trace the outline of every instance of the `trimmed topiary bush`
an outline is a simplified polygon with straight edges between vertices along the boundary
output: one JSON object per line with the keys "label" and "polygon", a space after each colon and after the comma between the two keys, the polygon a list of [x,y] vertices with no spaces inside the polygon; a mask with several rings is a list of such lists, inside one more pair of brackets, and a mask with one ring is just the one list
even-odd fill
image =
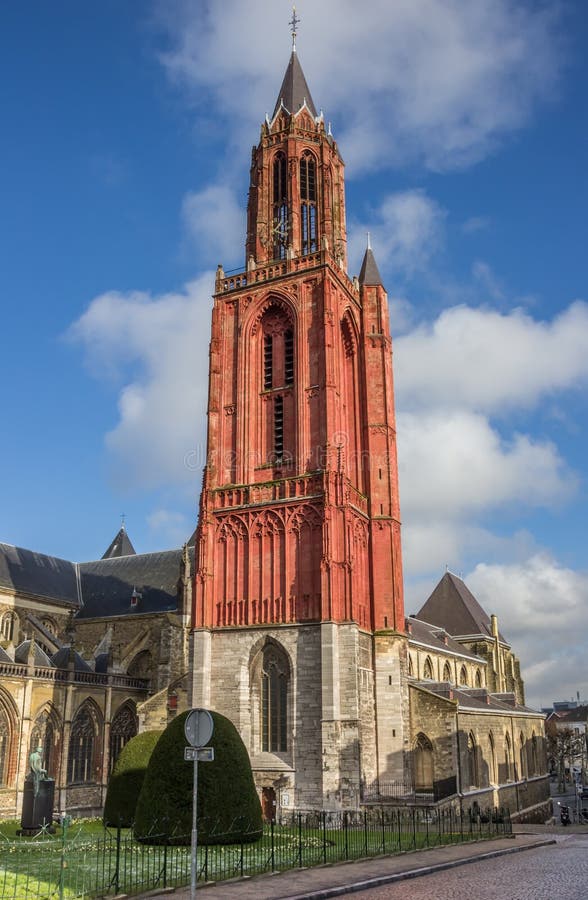
{"label": "trimmed topiary bush", "polygon": [[103,815],[104,824],[110,826],[131,827],[134,821],[137,803],[152,753],[163,731],[159,730],[140,733],[127,742],[122,749],[117,759],[108,783],[107,792]]}
{"label": "trimmed topiary bush", "polygon": [[[235,727],[230,720],[213,711],[214,731],[210,744],[215,750],[215,762],[200,763],[198,767],[198,843],[219,844],[256,841],[262,834],[262,815],[247,751]],[[135,838],[146,843],[160,843],[168,841],[184,844],[190,844],[192,825],[193,763],[184,761],[184,748],[189,745],[183,732],[187,712],[177,717],[165,730],[151,757],[137,806],[135,818]]]}

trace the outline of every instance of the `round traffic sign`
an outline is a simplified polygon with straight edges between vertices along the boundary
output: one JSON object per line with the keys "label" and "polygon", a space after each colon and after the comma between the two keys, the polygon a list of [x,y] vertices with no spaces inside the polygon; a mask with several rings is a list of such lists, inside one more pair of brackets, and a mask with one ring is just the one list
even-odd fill
{"label": "round traffic sign", "polygon": [[209,741],[212,736],[214,728],[213,720],[209,711],[204,709],[197,708],[191,710],[185,721],[184,728],[185,736],[188,741],[193,747],[200,748],[204,747]]}

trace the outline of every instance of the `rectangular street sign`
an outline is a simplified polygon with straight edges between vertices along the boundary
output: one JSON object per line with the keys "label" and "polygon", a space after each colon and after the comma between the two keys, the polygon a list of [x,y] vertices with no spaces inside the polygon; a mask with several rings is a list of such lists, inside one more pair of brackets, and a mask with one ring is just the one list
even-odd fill
{"label": "rectangular street sign", "polygon": [[212,747],[199,748],[193,747],[184,747],[184,760],[187,761],[210,762],[214,761],[214,748]]}

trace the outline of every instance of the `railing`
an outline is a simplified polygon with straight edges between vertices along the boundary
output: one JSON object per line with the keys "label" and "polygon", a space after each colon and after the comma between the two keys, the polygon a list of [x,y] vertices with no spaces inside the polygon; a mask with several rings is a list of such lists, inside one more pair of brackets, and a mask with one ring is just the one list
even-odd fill
{"label": "railing", "polygon": [[378,779],[369,784],[364,783],[361,787],[361,798],[366,802],[376,802],[391,801],[422,805],[441,801],[453,796],[457,793],[457,780],[454,775],[448,778],[435,781],[431,788],[425,789],[415,785],[414,782],[401,780],[385,781]]}
{"label": "railing", "polygon": [[295,273],[313,268],[328,260],[332,263],[333,268],[347,284],[352,291],[356,293],[355,285],[340,268],[336,261],[328,251],[320,251],[315,253],[286,259],[275,259],[260,265],[252,265],[243,270],[236,272],[225,272],[219,268],[216,279],[216,293],[225,293],[256,284],[291,273]]}
{"label": "railing", "polygon": [[[388,808],[380,807],[351,812],[326,812],[292,813],[264,826],[262,837],[256,840],[248,839],[248,829],[243,827],[235,844],[198,846],[196,869],[198,881],[219,882],[227,879],[313,866],[502,836],[511,833],[510,815],[507,809],[490,809],[474,814],[428,808]],[[0,837],[0,900],[41,900],[50,896],[70,900],[168,888],[190,884],[190,835],[178,835],[168,830],[162,835],[153,835],[148,844],[136,842],[130,829],[104,830],[97,835],[77,825],[53,837],[43,833],[37,838]]]}
{"label": "railing", "polygon": [[216,509],[226,509],[240,506],[257,505],[292,499],[304,499],[316,496],[324,490],[323,473],[299,476],[251,485],[222,488],[214,490],[214,504]]}
{"label": "railing", "polygon": [[121,674],[107,673],[98,673],[89,671],[63,669],[59,668],[34,666],[31,671],[26,664],[0,662],[0,676],[25,678],[30,677],[37,679],[59,682],[73,681],[75,683],[79,683],[117,687],[134,690],[149,691],[149,679],[143,679]]}

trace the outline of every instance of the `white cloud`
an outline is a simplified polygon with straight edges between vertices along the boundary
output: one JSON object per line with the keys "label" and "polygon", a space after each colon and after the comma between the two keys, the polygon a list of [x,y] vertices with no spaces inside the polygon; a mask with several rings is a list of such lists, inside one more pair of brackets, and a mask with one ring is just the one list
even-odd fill
{"label": "white cloud", "polygon": [[403,511],[405,516],[437,516],[442,514],[444,518],[462,518],[514,504],[532,507],[553,506],[568,498],[576,483],[553,444],[535,440],[527,435],[516,434],[509,440],[502,439],[484,416],[461,410],[456,412],[401,413],[398,418],[400,482],[402,486]]}
{"label": "white cloud", "polygon": [[379,266],[408,277],[425,267],[442,242],[444,213],[435,201],[418,189],[390,194],[385,197],[379,207],[372,211],[369,224],[363,224],[352,220],[349,229],[349,255],[351,271],[358,271],[366,246],[366,232],[370,232],[372,246]]}
{"label": "white cloud", "polygon": [[[543,6],[519,0],[397,0],[379,0],[363,6],[352,0],[324,0],[299,6],[302,22],[297,43],[314,99],[332,120],[351,170],[384,167],[408,160],[422,162],[433,169],[465,165],[486,155],[502,137],[524,125],[536,104],[554,91],[562,56],[558,42],[558,2]],[[203,112],[212,104],[233,123],[232,135],[239,135],[238,121],[251,130],[273,106],[289,50],[288,6],[271,0],[224,0],[223,4],[165,3],[158,2],[158,26],[164,29],[170,42],[161,58],[171,78],[188,89]],[[273,35],[259,53],[259,33]]]}
{"label": "white cloud", "polygon": [[519,408],[533,408],[544,396],[585,384],[588,374],[588,304],[576,301],[551,321],[537,321],[519,308],[505,315],[489,309],[475,309],[463,306],[447,309],[431,324],[423,325],[395,341],[396,384],[399,404],[403,408],[462,409],[498,413]]}
{"label": "white cloud", "polygon": [[165,546],[176,547],[186,542],[196,525],[195,516],[192,522],[188,521],[186,516],[174,510],[160,508],[153,511],[147,518],[147,523],[151,532],[157,540],[158,546]]}
{"label": "white cloud", "polygon": [[[566,568],[546,554],[537,554],[522,562],[505,565],[479,564],[467,577],[469,587],[488,612],[497,613],[502,630],[523,664],[523,673],[531,692],[527,699],[536,705],[546,705],[553,700],[574,697],[578,689],[585,699],[588,695],[588,681],[586,665],[586,636],[588,632],[588,573]],[[554,689],[562,696],[553,696]]]}
{"label": "white cloud", "polygon": [[198,254],[202,259],[216,260],[228,268],[243,261],[244,254],[246,219],[244,202],[240,202],[231,187],[226,184],[215,184],[207,187],[200,191],[188,193],[184,198],[182,208],[182,217],[190,245],[198,249]]}
{"label": "white cloud", "polygon": [[205,415],[208,375],[208,346],[214,277],[212,273],[206,273],[185,286],[183,291],[154,297],[142,292],[121,293],[113,291],[96,297],[82,316],[70,327],[69,336],[84,346],[88,363],[95,376],[108,378],[119,386],[118,422],[106,436],[106,444],[111,454],[113,476],[119,487],[144,488],[168,484],[196,484],[205,460]]}

